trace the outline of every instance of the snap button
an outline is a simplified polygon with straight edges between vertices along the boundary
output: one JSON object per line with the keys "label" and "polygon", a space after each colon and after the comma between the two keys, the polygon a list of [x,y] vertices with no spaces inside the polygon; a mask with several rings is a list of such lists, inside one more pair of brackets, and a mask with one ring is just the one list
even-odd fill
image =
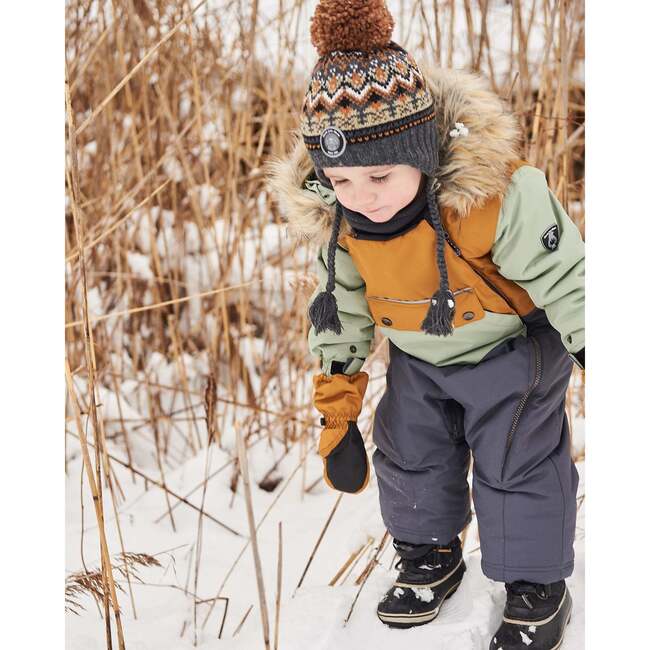
{"label": "snap button", "polygon": [[392,321],[390,318],[384,317],[381,320],[382,324],[387,325],[385,326],[390,326],[392,325]]}
{"label": "snap button", "polygon": [[463,319],[466,320],[471,320],[473,319],[475,315],[474,312],[470,311],[468,311],[463,313]]}
{"label": "snap button", "polygon": [[356,353],[357,349],[356,346],[352,345],[350,347],[350,351],[354,353]]}

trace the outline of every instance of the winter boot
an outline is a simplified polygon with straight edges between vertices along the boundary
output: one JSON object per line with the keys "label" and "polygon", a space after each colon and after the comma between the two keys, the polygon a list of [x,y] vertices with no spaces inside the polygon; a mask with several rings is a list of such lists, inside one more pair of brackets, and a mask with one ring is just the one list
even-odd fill
{"label": "winter boot", "polygon": [[570,620],[572,608],[572,599],[564,580],[546,585],[521,581],[506,584],[507,598],[502,624],[496,633],[490,646],[490,650],[555,650],[561,646],[566,626]]}
{"label": "winter boot", "polygon": [[460,541],[457,536],[447,545],[439,545],[429,544],[415,545],[397,540],[393,540],[393,545],[401,559],[394,565],[399,571],[397,580],[383,597],[377,607],[377,614],[382,622],[392,627],[406,628],[427,623],[436,617],[444,600],[454,594],[460,583],[466,568],[463,559]]}

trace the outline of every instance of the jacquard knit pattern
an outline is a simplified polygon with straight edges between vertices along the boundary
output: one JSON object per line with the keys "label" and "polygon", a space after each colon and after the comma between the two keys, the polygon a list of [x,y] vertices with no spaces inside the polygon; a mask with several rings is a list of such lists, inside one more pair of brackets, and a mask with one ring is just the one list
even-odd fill
{"label": "jacquard knit pattern", "polygon": [[374,140],[399,133],[404,130],[430,120],[434,117],[432,97],[413,57],[393,41],[386,47],[368,53],[361,51],[335,51],[320,59],[315,66],[305,96],[301,113],[301,129],[307,149],[312,150],[320,148],[320,135],[326,126],[335,125],[346,133],[347,143],[352,144]]}

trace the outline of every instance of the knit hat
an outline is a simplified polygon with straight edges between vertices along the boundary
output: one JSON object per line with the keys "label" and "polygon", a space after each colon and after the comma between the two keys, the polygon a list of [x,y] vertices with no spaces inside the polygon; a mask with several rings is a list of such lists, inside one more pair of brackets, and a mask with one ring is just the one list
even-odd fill
{"label": "knit hat", "polygon": [[[321,168],[337,166],[371,166],[391,164],[408,164],[420,170],[427,176],[427,194],[428,218],[436,233],[436,254],[441,286],[431,297],[429,308],[420,328],[427,333],[446,336],[452,333],[455,302],[449,284],[444,255],[445,234],[441,223],[437,197],[438,143],[433,100],[425,79],[411,55],[391,39],[394,21],[383,0],[321,0],[315,10],[311,25],[311,39],[320,57],[313,69],[302,107],[300,128],[306,148],[313,162],[316,176],[326,187],[333,188]],[[340,335],[342,330],[335,294],[335,255],[343,210],[337,200],[327,256],[328,276],[326,287],[311,304],[309,316],[316,333],[330,329]]]}

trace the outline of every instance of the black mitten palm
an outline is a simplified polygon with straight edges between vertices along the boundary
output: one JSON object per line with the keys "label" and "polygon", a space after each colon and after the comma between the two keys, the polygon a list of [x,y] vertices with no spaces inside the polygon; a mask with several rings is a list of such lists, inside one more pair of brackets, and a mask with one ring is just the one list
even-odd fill
{"label": "black mitten palm", "polygon": [[[341,440],[329,453],[324,459],[325,468],[324,477],[327,483],[333,488],[344,492],[355,493],[362,491],[366,487],[369,476],[369,470],[368,461],[362,436],[355,421],[349,421],[347,431]],[[324,417],[320,421],[324,425]]]}

